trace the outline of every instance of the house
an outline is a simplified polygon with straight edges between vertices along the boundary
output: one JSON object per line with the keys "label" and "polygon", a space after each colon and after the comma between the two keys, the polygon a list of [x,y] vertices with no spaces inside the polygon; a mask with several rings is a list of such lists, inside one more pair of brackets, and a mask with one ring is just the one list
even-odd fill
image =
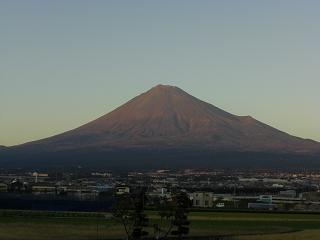
{"label": "house", "polygon": [[193,205],[195,207],[213,207],[214,205],[214,198],[213,193],[209,192],[193,192],[195,193],[191,193],[190,199],[192,199]]}
{"label": "house", "polygon": [[279,193],[279,197],[291,198],[295,198],[296,196],[297,195],[295,190],[286,190],[284,191],[280,191]]}

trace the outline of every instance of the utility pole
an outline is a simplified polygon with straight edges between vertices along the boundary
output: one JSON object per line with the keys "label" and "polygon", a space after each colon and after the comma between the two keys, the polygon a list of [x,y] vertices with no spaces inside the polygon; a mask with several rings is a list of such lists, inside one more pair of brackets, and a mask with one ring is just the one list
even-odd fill
{"label": "utility pole", "polygon": [[236,194],[236,184],[234,181],[234,187],[233,198],[234,208],[236,208],[235,198]]}
{"label": "utility pole", "polygon": [[96,227],[96,239],[99,240],[99,218],[97,218]]}

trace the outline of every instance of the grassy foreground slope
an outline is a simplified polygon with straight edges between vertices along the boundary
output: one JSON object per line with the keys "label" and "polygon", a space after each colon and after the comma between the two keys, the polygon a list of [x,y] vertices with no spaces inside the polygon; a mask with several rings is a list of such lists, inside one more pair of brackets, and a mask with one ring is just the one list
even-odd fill
{"label": "grassy foreground slope", "polygon": [[[234,239],[242,240],[247,239],[251,240],[255,239],[260,240],[279,239],[283,240],[304,239],[320,239],[320,215],[314,214],[286,214],[264,213],[242,213],[220,212],[191,212],[189,218],[191,221],[191,230],[190,235],[197,236],[230,235],[238,236]],[[0,211],[0,239],[11,240],[49,240],[54,239],[77,240],[104,239],[121,238],[125,237],[122,227],[116,222],[109,218],[105,218],[105,214],[89,213],[62,213],[38,212]],[[148,214],[151,220],[151,225],[159,220],[155,211],[150,211]],[[149,228],[149,233],[153,234],[153,229]]]}

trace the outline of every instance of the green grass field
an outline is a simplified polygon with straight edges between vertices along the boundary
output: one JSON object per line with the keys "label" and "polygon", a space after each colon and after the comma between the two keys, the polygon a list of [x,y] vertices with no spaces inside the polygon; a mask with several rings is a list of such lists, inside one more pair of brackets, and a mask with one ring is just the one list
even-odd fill
{"label": "green grass field", "polygon": [[[242,240],[247,239],[251,240],[255,239],[260,240],[278,240],[309,239],[320,239],[320,215],[314,214],[289,214],[265,213],[198,212],[191,212],[188,217],[191,220],[190,235],[197,236],[228,235],[234,235],[234,239]],[[125,238],[122,227],[112,219],[105,219],[104,214],[88,213],[63,213],[39,212],[0,211],[0,239],[7,240],[52,240],[61,239],[72,240]],[[149,211],[148,214],[151,220],[151,224],[159,220],[155,211]],[[152,234],[152,228],[148,231]]]}

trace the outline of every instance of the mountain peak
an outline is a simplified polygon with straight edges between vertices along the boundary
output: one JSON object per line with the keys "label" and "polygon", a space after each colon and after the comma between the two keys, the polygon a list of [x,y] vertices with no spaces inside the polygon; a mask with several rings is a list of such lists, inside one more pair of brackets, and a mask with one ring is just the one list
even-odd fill
{"label": "mountain peak", "polygon": [[167,85],[160,84],[156,85],[156,86],[152,88],[148,91],[146,92],[168,92],[166,93],[171,92],[178,92],[176,91],[185,92],[179,88],[175,86]]}
{"label": "mountain peak", "polygon": [[178,87],[175,86],[163,84],[159,84],[152,88],[153,89],[174,89]]}
{"label": "mountain peak", "polygon": [[291,136],[260,122],[249,116],[243,117],[234,115],[192,96],[176,86],[165,85],[159,84],[129,101],[111,112],[97,119],[69,132],[38,142],[43,143],[50,147],[55,146],[61,149],[94,147],[105,148],[148,148],[205,149],[212,151],[253,151],[272,152],[276,151],[283,152],[306,152],[319,151],[320,147],[319,143],[315,143]]}

